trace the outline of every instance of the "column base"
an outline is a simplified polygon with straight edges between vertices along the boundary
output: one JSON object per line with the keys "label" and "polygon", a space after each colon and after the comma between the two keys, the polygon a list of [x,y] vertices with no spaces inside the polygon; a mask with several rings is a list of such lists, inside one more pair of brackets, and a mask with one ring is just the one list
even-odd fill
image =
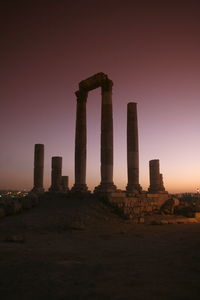
{"label": "column base", "polygon": [[164,190],[165,191],[161,190],[158,190],[148,189],[148,193],[153,194],[168,194],[168,192]]}
{"label": "column base", "polygon": [[126,189],[127,193],[136,194],[143,192],[142,191],[142,186],[141,188],[140,184],[128,184],[126,187]]}
{"label": "column base", "polygon": [[113,184],[115,183],[100,183],[100,185],[96,187],[95,186],[94,193],[95,194],[105,194],[115,192],[117,189],[115,185]]}
{"label": "column base", "polygon": [[34,188],[30,191],[36,194],[43,194],[45,192],[44,188],[40,187],[32,187]]}
{"label": "column base", "polygon": [[61,187],[57,188],[54,187],[50,187],[48,191],[50,192],[57,193],[61,193],[62,192],[62,188]]}
{"label": "column base", "polygon": [[62,189],[62,192],[65,193],[69,193],[70,189],[69,191],[69,188],[66,188]]}
{"label": "column base", "polygon": [[90,193],[90,190],[89,192],[88,188],[86,184],[74,184],[74,185],[71,190],[70,192],[73,193]]}
{"label": "column base", "polygon": [[156,186],[149,186],[148,191],[150,193],[166,193],[165,189],[163,186],[162,188],[158,185],[154,185]]}

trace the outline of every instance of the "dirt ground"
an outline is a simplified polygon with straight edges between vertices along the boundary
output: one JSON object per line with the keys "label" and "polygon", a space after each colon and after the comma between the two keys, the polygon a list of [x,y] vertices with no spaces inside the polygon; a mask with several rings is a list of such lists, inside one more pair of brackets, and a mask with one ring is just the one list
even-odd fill
{"label": "dirt ground", "polygon": [[[107,207],[96,200],[90,199],[85,200],[45,199],[35,208],[19,215],[7,217],[0,220],[0,299],[4,300],[9,299],[33,300],[40,299],[76,299],[156,299],[161,300],[168,299],[173,300],[200,299],[200,224],[153,225],[133,224],[119,217]],[[9,240],[20,239],[15,242]]]}

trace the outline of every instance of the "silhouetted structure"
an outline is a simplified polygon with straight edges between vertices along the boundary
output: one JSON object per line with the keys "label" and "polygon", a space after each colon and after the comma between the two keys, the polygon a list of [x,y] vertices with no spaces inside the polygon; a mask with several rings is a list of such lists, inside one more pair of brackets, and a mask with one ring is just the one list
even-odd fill
{"label": "silhouetted structure", "polygon": [[137,110],[137,103],[130,102],[127,106],[127,163],[128,179],[128,183],[126,189],[128,193],[136,193],[141,192],[142,189],[139,183],[139,162],[138,131]]}
{"label": "silhouetted structure", "polygon": [[163,181],[163,174],[160,174],[160,191],[165,191],[165,189]]}
{"label": "silhouetted structure", "polygon": [[42,144],[35,144],[34,153],[34,185],[32,191],[36,193],[42,193],[44,192],[43,183],[44,165],[44,145]]}
{"label": "silhouetted structure", "polygon": [[62,176],[61,179],[61,184],[62,192],[66,193],[67,192],[69,191],[68,182],[69,184],[69,177],[67,176]]}
{"label": "silhouetted structure", "polygon": [[[52,168],[50,192],[66,193],[67,196],[73,195],[80,196],[80,192],[85,197],[89,193],[86,181],[86,169],[87,135],[86,105],[88,92],[99,87],[101,88],[102,101],[101,110],[101,179],[100,183],[94,190],[94,194],[105,200],[118,209],[123,214],[127,217],[132,219],[136,222],[143,222],[145,216],[160,211],[169,204],[173,202],[175,207],[175,202],[171,201],[170,195],[165,191],[162,174],[160,174],[159,165],[159,159],[154,159],[149,162],[150,184],[148,191],[143,191],[139,183],[139,154],[138,131],[137,108],[137,103],[133,102],[128,103],[127,108],[127,171],[128,179],[126,191],[117,189],[113,182],[113,124],[112,101],[112,89],[113,83],[105,73],[98,73],[79,83],[79,90],[75,93],[77,98],[76,123],[75,150],[75,182],[70,192],[68,185],[68,176],[62,176],[62,157],[52,157]],[[37,144],[35,147],[34,172],[34,189],[39,192],[43,191],[43,174],[44,152],[44,145]]]}
{"label": "silhouetted structure", "polygon": [[56,156],[54,157],[52,157],[52,164],[51,181],[51,187],[49,189],[50,192],[61,192],[62,190],[61,184],[62,164],[62,157]]}
{"label": "silhouetted structure", "polygon": [[150,193],[154,193],[161,192],[165,191],[163,184],[163,181],[162,174],[160,174],[159,164],[159,160],[157,159],[153,159],[155,160],[150,160],[149,164],[150,180],[150,184],[149,189],[148,189]]}
{"label": "silhouetted structure", "polygon": [[103,73],[98,73],[93,76],[79,83],[79,91],[76,92],[77,100],[76,127],[75,150],[75,183],[72,189],[73,192],[87,192],[88,189],[86,183],[86,114],[86,104],[88,92],[101,86],[102,96],[101,124],[101,181],[99,186],[95,188],[95,192],[111,192],[117,190],[113,182],[113,128],[112,105],[112,90],[113,82],[109,79],[107,75]]}

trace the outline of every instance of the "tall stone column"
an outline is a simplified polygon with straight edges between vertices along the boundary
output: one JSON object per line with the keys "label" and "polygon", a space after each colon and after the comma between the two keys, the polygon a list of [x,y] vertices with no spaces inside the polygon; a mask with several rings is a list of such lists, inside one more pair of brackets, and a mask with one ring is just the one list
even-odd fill
{"label": "tall stone column", "polygon": [[139,157],[138,136],[138,131],[137,110],[137,103],[129,102],[127,108],[127,163],[128,183],[126,189],[128,193],[136,193],[141,192],[142,189],[139,183]]}
{"label": "tall stone column", "polygon": [[54,157],[52,157],[52,165],[51,182],[51,188],[50,186],[49,191],[54,192],[61,192],[62,190],[61,184],[62,168],[62,157],[56,156]]}
{"label": "tall stone column", "polygon": [[159,164],[159,160],[157,159],[153,159],[155,160],[150,160],[149,164],[150,180],[149,192],[154,193],[156,193],[160,191],[161,178],[160,175]]}
{"label": "tall stone column", "polygon": [[102,97],[101,120],[101,181],[100,186],[96,187],[95,191],[106,192],[111,192],[116,190],[116,187],[113,182],[113,124],[112,101],[112,88],[113,84],[111,80],[108,79],[103,82],[102,87]]}
{"label": "tall stone column", "polygon": [[87,92],[83,90],[76,91],[77,101],[76,124],[75,148],[75,183],[73,187],[72,188],[72,192],[86,192],[88,189],[86,183],[86,138],[87,140],[86,131],[86,110]]}
{"label": "tall stone column", "polygon": [[68,183],[69,181],[69,177],[67,176],[62,176],[61,178],[61,182],[62,192],[66,192],[65,193],[69,191]]}
{"label": "tall stone column", "polygon": [[32,190],[33,192],[38,193],[42,193],[44,192],[43,183],[44,165],[44,145],[42,144],[35,144],[34,155],[34,186]]}

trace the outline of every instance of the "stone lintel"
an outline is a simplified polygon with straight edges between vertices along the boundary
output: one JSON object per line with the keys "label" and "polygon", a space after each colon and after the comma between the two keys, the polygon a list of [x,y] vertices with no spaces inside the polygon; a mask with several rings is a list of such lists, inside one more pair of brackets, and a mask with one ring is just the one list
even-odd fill
{"label": "stone lintel", "polygon": [[112,82],[105,73],[101,72],[100,72],[86,79],[81,81],[79,84],[79,89],[82,90],[89,91],[97,88],[103,86],[106,82],[112,83]]}

